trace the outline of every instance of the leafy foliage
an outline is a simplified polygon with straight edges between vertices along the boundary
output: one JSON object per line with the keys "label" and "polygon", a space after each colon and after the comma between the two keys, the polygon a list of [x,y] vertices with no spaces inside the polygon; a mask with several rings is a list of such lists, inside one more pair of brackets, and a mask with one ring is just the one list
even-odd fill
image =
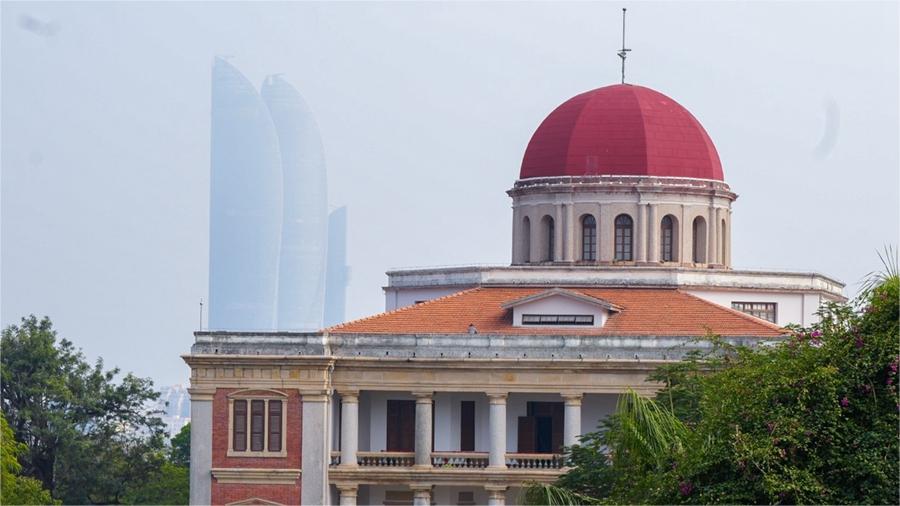
{"label": "leafy foliage", "polygon": [[13,433],[4,416],[0,415],[0,504],[59,504],[52,499],[49,492],[43,488],[40,481],[26,476],[20,476],[22,467],[18,460],[19,456],[27,451],[27,447],[15,440]]}
{"label": "leafy foliage", "polygon": [[174,465],[184,467],[189,467],[190,463],[190,451],[191,441],[190,437],[191,425],[189,421],[171,440],[171,449],[170,460]]}
{"label": "leafy foliage", "polygon": [[164,502],[161,498],[151,498],[144,492],[149,484],[158,485],[166,475],[166,445],[162,421],[145,407],[148,402],[158,398],[150,380],[126,373],[118,383],[119,369],[104,370],[102,359],[91,366],[69,340],[58,339],[49,319],[29,316],[18,325],[3,329],[0,374],[2,381],[2,406],[15,437],[28,448],[20,456],[23,474],[36,478],[57,498],[68,504],[112,504],[141,500],[153,503]]}
{"label": "leafy foliage", "polygon": [[[891,273],[872,286],[856,306],[832,304],[820,311],[820,322],[809,329],[793,328],[790,338],[781,343],[761,348],[729,347],[718,341],[714,355],[695,355],[678,364],[661,368],[653,377],[665,385],[653,402],[629,393],[600,431],[583,436],[581,444],[569,449],[569,462],[573,467],[556,485],[568,491],[612,503],[691,504],[703,503],[776,504],[897,504],[900,481],[898,434],[898,392],[900,279]],[[540,494],[537,489],[525,497],[531,504],[574,504],[586,502],[576,496]]]}

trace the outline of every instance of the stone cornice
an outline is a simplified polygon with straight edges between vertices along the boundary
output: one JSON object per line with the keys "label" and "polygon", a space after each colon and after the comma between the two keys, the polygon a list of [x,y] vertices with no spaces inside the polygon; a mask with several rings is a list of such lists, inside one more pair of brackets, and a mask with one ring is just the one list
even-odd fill
{"label": "stone cornice", "polygon": [[735,269],[712,269],[648,264],[644,265],[543,265],[427,267],[391,270],[387,272],[389,284],[383,288],[388,291],[407,288],[450,287],[466,288],[475,286],[608,287],[657,287],[710,290],[745,290],[814,293],[842,300],[844,283],[816,272],[793,272]]}
{"label": "stone cornice", "polygon": [[335,467],[329,469],[329,479],[332,483],[337,482],[350,482],[362,484],[408,484],[414,482],[435,485],[476,485],[480,486],[487,482],[497,485],[519,486],[523,483],[531,481],[543,483],[550,483],[554,481],[562,474],[563,470],[500,470],[486,469],[398,468],[361,468],[351,469]]}
{"label": "stone cornice", "polygon": [[722,181],[691,178],[657,177],[652,176],[564,176],[521,179],[516,181],[513,187],[506,193],[511,197],[534,194],[589,192],[600,193],[617,193],[690,194],[725,198],[733,201],[737,199],[737,194],[732,192],[728,184]]}
{"label": "stone cornice", "polygon": [[241,484],[268,484],[295,485],[302,472],[300,469],[275,469],[253,468],[214,468],[210,471],[218,483]]}

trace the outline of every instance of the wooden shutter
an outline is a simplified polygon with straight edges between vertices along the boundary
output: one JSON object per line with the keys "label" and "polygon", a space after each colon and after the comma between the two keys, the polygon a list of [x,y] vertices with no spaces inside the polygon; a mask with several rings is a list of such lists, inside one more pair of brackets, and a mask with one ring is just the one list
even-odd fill
{"label": "wooden shutter", "polygon": [[415,421],[416,401],[410,400],[408,401],[398,401],[401,407],[400,426],[400,440],[399,451],[410,452],[414,451],[415,439]]}
{"label": "wooden shutter", "polygon": [[280,452],[282,443],[282,401],[276,400],[270,400],[268,404],[268,451],[273,452]]}
{"label": "wooden shutter", "polygon": [[246,451],[247,419],[247,401],[243,400],[237,400],[233,402],[233,411],[232,430],[233,434],[232,449],[235,451]]}
{"label": "wooden shutter", "polygon": [[475,451],[475,405],[474,401],[462,401],[460,408],[460,451]]}
{"label": "wooden shutter", "polygon": [[530,416],[520,416],[518,419],[518,436],[517,453],[534,453],[535,449],[536,427],[536,417]]}
{"label": "wooden shutter", "polygon": [[407,452],[414,451],[415,425],[415,401],[409,400],[387,400],[386,440],[386,450]]}
{"label": "wooden shutter", "polygon": [[551,439],[552,443],[552,452],[557,453],[561,452],[563,446],[564,428],[564,403],[560,402],[552,402],[552,435]]}
{"label": "wooden shutter", "polygon": [[265,402],[262,400],[252,400],[250,418],[251,421],[250,428],[251,435],[250,440],[250,451],[263,451],[264,447],[264,406]]}

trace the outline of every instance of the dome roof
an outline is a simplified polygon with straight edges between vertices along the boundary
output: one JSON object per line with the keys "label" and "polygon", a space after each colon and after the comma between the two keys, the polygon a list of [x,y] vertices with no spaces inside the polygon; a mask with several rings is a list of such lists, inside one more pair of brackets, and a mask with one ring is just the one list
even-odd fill
{"label": "dome roof", "polygon": [[717,180],[724,180],[721,163],[714,145],[703,127],[691,113],[669,97],[646,87],[626,84],[618,84],[585,92],[566,101],[546,117],[532,137],[525,152],[519,179],[539,177],[596,175],[641,175],[665,177],[684,177]]}

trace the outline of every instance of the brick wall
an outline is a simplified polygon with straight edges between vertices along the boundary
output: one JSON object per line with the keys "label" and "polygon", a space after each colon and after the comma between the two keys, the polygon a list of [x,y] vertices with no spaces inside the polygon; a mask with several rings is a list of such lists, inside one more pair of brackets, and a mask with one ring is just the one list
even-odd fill
{"label": "brick wall", "polygon": [[[229,408],[228,395],[237,389],[217,389],[213,400],[212,455],[212,468],[254,468],[301,469],[301,415],[302,405],[298,390],[282,389],[275,390],[288,395],[284,409],[286,429],[284,439],[287,457],[239,457],[227,455],[229,444]],[[211,491],[213,504],[223,504],[257,498],[284,504],[300,504],[300,479],[293,485],[253,484],[220,484],[213,478]]]}
{"label": "brick wall", "polygon": [[300,504],[300,489],[299,480],[297,486],[279,485],[247,484],[213,484],[212,499],[213,504],[220,505],[241,501],[245,501],[252,498],[261,499],[287,505],[295,505]]}

